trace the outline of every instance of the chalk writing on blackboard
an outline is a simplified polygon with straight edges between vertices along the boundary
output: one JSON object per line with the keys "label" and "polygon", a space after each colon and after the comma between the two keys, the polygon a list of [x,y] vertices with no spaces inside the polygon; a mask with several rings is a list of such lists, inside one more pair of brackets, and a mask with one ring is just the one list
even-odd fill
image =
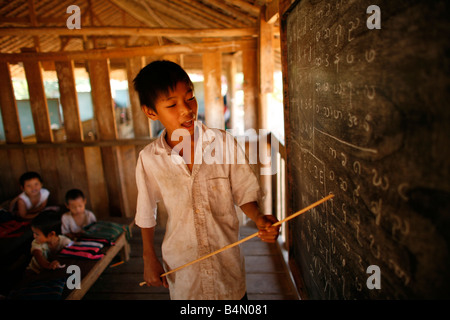
{"label": "chalk writing on blackboard", "polygon": [[[293,255],[304,275],[305,284],[312,298],[391,298],[424,297],[448,295],[449,276],[442,270],[450,269],[448,223],[440,224],[436,221],[449,221],[448,211],[440,208],[450,208],[449,143],[442,136],[450,137],[450,130],[444,119],[450,119],[448,84],[449,64],[447,34],[450,30],[446,15],[450,7],[444,0],[433,3],[418,1],[413,4],[379,1],[375,7],[368,1],[297,1],[285,18],[287,49],[286,57],[289,116],[288,163],[292,206],[294,211],[331,193],[337,197],[297,221],[293,228],[298,238],[294,242]],[[382,273],[380,290],[367,290],[367,266],[376,265]]]}

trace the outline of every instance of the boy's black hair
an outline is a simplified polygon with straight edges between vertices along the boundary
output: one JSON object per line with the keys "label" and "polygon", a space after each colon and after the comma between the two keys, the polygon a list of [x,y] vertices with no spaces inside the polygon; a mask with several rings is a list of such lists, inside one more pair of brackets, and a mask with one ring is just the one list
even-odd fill
{"label": "boy's black hair", "polygon": [[57,235],[61,233],[61,218],[58,212],[51,210],[44,210],[36,217],[31,221],[31,226],[37,229],[41,230],[44,235],[48,236],[53,230]]}
{"label": "boy's black hair", "polygon": [[20,176],[19,181],[20,185],[23,187],[26,181],[36,178],[42,183],[43,182],[41,177],[37,172],[31,171],[30,172],[26,172]]}
{"label": "boy's black hair", "polygon": [[68,191],[67,190],[65,197],[65,201],[67,205],[69,201],[70,200],[74,200],[80,197],[84,199],[85,199],[85,197],[82,191],[78,189],[72,189]]}
{"label": "boy's black hair", "polygon": [[185,70],[180,66],[173,62],[165,60],[158,60],[152,62],[140,70],[140,71],[133,81],[135,90],[137,91],[139,96],[141,107],[145,106],[156,112],[155,103],[160,96],[169,94],[169,90],[174,90],[176,86],[179,82],[183,82],[191,88],[194,89],[193,84]]}

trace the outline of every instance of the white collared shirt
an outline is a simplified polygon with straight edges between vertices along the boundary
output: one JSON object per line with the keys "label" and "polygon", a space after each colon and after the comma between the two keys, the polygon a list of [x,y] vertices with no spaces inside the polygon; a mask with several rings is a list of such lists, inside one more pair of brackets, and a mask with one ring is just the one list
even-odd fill
{"label": "white collared shirt", "polygon": [[[261,192],[257,177],[248,163],[234,162],[234,164],[221,163],[209,164],[196,158],[191,172],[180,156],[174,154],[165,139],[166,131],[161,136],[147,146],[140,152],[136,170],[136,178],[138,190],[137,209],[135,221],[140,228],[150,228],[156,225],[157,202],[163,201],[168,217],[162,248],[163,261],[166,271],[174,269],[239,240],[239,222],[235,207],[251,202],[259,200]],[[238,245],[220,253],[168,275],[168,279],[171,299],[241,299],[246,292],[244,261]],[[225,149],[233,155],[245,157],[241,148],[230,134],[217,129],[208,129],[204,124],[201,128],[201,148],[196,148],[196,155],[215,155],[216,142],[222,141]]]}

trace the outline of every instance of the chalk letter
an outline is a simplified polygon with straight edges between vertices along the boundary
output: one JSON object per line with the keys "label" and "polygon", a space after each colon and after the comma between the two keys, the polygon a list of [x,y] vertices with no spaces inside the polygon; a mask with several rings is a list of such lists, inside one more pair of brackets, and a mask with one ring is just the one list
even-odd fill
{"label": "chalk letter", "polygon": [[81,272],[79,266],[75,265],[69,265],[66,272],[69,273],[74,273],[70,276],[69,276],[66,282],[67,288],[71,290],[74,289],[80,289],[81,287],[80,282],[81,276]]}
{"label": "chalk letter", "polygon": [[379,266],[375,265],[371,265],[367,268],[366,273],[372,273],[372,275],[367,279],[366,284],[369,290],[370,289],[371,290],[375,288],[376,289],[381,289],[381,283],[380,279],[381,277],[380,270]]}
{"label": "chalk letter", "polygon": [[71,5],[67,7],[66,13],[72,13],[72,15],[68,17],[67,22],[66,20],[66,25],[68,29],[81,29],[80,9],[79,6],[75,5]]}
{"label": "chalk letter", "polygon": [[368,14],[372,14],[367,20],[366,24],[368,29],[381,29],[381,11],[378,5],[371,5],[367,8],[366,13]]}

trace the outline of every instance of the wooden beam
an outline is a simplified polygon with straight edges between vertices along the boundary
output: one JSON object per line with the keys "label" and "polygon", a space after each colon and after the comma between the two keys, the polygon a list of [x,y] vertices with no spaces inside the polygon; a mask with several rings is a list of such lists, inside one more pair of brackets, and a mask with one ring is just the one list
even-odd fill
{"label": "wooden beam", "polygon": [[198,38],[205,38],[209,37],[218,38],[241,37],[257,37],[257,28],[248,27],[244,28],[157,28],[135,27],[84,27],[80,29],[72,29],[57,27],[20,27],[14,28],[10,27],[8,28],[0,28],[0,36],[27,36],[49,34],[56,36],[91,36],[95,35],[102,36],[156,36],[175,37]]}
{"label": "wooden beam", "polygon": [[226,41],[220,42],[216,41],[212,42],[193,43],[180,45],[150,46],[146,47],[121,48],[115,49],[93,49],[81,51],[51,52],[26,53],[14,54],[0,54],[0,61],[4,62],[15,63],[30,61],[45,61],[86,60],[124,58],[136,56],[161,56],[169,54],[196,54],[219,51],[223,53],[228,52],[234,52],[256,48],[256,41],[253,39],[249,40]]}
{"label": "wooden beam", "polygon": [[212,53],[203,54],[204,93],[205,111],[205,123],[208,127],[215,128],[224,129],[224,110],[223,99],[221,93],[221,82],[222,60],[222,56],[220,52],[216,52]]}
{"label": "wooden beam", "polygon": [[64,125],[67,141],[83,141],[83,134],[80,115],[79,111],[78,100],[74,76],[74,65],[73,61],[56,61],[55,66],[58,79],[60,95],[60,101],[62,106],[64,121]]}
{"label": "wooden beam", "polygon": [[274,0],[266,4],[265,9],[265,21],[271,24],[273,24],[278,20],[279,16],[279,0]]}
{"label": "wooden beam", "polygon": [[9,64],[5,62],[0,62],[0,87],[2,94],[0,94],[0,104],[1,112],[5,134],[5,138],[7,143],[22,143],[22,134],[20,126],[20,122],[19,117],[16,100],[15,101],[14,91],[11,79],[11,74]]}

